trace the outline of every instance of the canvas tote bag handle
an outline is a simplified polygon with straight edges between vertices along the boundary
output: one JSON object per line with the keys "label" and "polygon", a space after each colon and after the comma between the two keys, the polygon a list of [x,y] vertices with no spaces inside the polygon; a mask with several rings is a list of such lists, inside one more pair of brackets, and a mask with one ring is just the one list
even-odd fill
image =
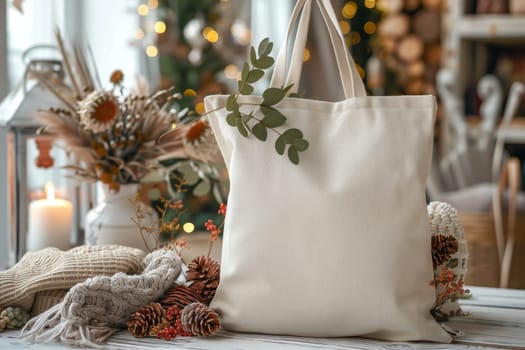
{"label": "canvas tote bag handle", "polygon": [[[287,34],[278,54],[271,84],[272,87],[278,87],[287,86],[293,84],[291,92],[297,92],[299,84],[302,67],[303,54],[307,38],[310,19],[312,2],[316,3],[320,10],[324,23],[329,35],[329,40],[332,44],[337,63],[338,70],[340,74],[345,98],[358,97],[366,96],[366,91],[358,73],[355,64],[346,47],[344,39],[340,31],[338,21],[331,5],[330,0],[298,0],[292,14],[289,24]],[[298,21],[296,34],[293,43],[291,59],[288,59],[288,41],[297,22]],[[285,66],[289,60],[288,73]]]}

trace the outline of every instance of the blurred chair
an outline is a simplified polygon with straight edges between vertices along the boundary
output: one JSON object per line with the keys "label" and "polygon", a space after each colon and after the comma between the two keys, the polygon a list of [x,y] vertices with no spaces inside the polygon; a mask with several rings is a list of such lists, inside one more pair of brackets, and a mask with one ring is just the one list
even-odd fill
{"label": "blurred chair", "polygon": [[499,117],[503,101],[503,90],[497,76],[487,75],[480,79],[477,88],[478,94],[482,100],[480,108],[480,115],[481,121],[477,127],[472,127],[467,124],[463,112],[463,104],[460,95],[455,92],[456,78],[450,70],[442,69],[437,76],[437,88],[444,106],[447,120],[450,124],[450,129],[446,129],[445,146],[445,152],[440,159],[439,168],[444,179],[447,190],[453,190],[460,189],[477,184],[491,181],[491,160],[493,156],[494,139],[496,123]]}
{"label": "blurred chair", "polygon": [[[521,189],[521,177],[522,179],[520,159],[514,158],[508,158],[500,173],[506,139],[506,131],[511,129],[511,122],[518,108],[525,90],[525,85],[519,82],[515,82],[511,87],[506,110],[503,119],[496,136],[496,142],[492,167],[492,174],[493,182],[498,184],[493,190],[493,209],[495,221],[495,230],[497,241],[498,253],[500,260],[501,267],[500,282],[500,287],[504,288],[508,287],[511,274],[512,263],[514,255],[516,243],[519,239],[525,241],[525,217],[519,214],[525,213],[525,194]],[[506,209],[508,218],[504,224],[503,214]],[[508,203],[506,208],[502,207],[502,203]],[[525,288],[524,284],[521,288]]]}
{"label": "blurred chair", "polygon": [[[508,159],[504,151],[505,135],[502,131],[508,129],[517,110],[525,89],[524,84],[517,82],[513,84],[509,93],[502,121],[495,132],[497,113],[501,106],[501,99],[493,77],[485,77],[478,86],[480,95],[485,96],[481,109],[483,120],[475,132],[470,132],[461,113],[461,103],[451,90],[452,83],[449,71],[443,71],[438,74],[438,90],[443,98],[445,110],[455,132],[455,142],[448,153],[440,160],[436,158],[433,162],[433,168],[427,187],[428,199],[447,202],[454,206],[458,211],[466,232],[470,231],[483,234],[496,244],[497,254],[489,263],[483,257],[476,262],[492,269],[495,274],[490,283],[504,287],[508,286],[516,235],[523,234],[517,224],[518,213],[525,210],[525,194],[519,191],[519,183],[521,178],[519,160],[514,158]],[[493,253],[492,244],[485,244],[484,249]],[[507,211],[507,219],[504,225],[503,212]],[[482,171],[486,174],[474,176],[477,171]],[[475,179],[487,179],[476,183]]]}

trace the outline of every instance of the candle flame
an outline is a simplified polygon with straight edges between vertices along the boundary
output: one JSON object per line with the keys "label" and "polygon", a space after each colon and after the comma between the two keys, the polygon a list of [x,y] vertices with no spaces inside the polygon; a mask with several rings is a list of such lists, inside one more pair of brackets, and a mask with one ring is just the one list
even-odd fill
{"label": "candle flame", "polygon": [[47,199],[50,200],[54,200],[55,198],[55,191],[54,186],[52,182],[48,182],[45,186],[45,190]]}

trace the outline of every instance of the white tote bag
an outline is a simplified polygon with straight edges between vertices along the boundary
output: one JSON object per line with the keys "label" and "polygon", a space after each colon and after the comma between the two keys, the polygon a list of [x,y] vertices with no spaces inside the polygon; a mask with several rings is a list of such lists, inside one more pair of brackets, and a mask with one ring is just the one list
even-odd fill
{"label": "white tote bag", "polygon": [[[247,139],[226,122],[226,96],[210,96],[205,99],[207,111],[215,110],[209,117],[228,169],[231,183],[224,232],[220,285],[211,306],[219,310],[224,328],[237,331],[324,337],[361,336],[398,341],[417,340],[448,342],[452,339],[431,316],[430,311],[436,294],[428,282],[433,278],[429,226],[425,200],[425,184],[430,165],[435,104],[433,96],[368,97],[351,58],[348,54],[329,0],[298,0],[290,23],[289,32],[299,22],[291,57],[288,61],[285,42],[276,62],[272,86],[279,87],[295,84],[293,89],[297,89],[311,8],[317,5],[328,29],[340,72],[346,100],[337,102],[328,102],[286,97],[275,107],[287,117],[287,127],[299,128],[310,142],[310,148],[302,153],[298,166],[276,153],[272,143],[276,138],[269,134],[267,142],[261,142],[251,135]],[[240,96],[241,103],[259,103],[262,98],[254,96]]]}

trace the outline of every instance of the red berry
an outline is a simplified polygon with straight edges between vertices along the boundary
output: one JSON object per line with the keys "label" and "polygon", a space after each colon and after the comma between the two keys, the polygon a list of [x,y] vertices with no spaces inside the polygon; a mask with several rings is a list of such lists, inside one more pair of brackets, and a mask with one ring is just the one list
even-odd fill
{"label": "red berry", "polygon": [[226,214],[227,206],[223,203],[221,203],[218,210],[218,214],[225,216]]}

